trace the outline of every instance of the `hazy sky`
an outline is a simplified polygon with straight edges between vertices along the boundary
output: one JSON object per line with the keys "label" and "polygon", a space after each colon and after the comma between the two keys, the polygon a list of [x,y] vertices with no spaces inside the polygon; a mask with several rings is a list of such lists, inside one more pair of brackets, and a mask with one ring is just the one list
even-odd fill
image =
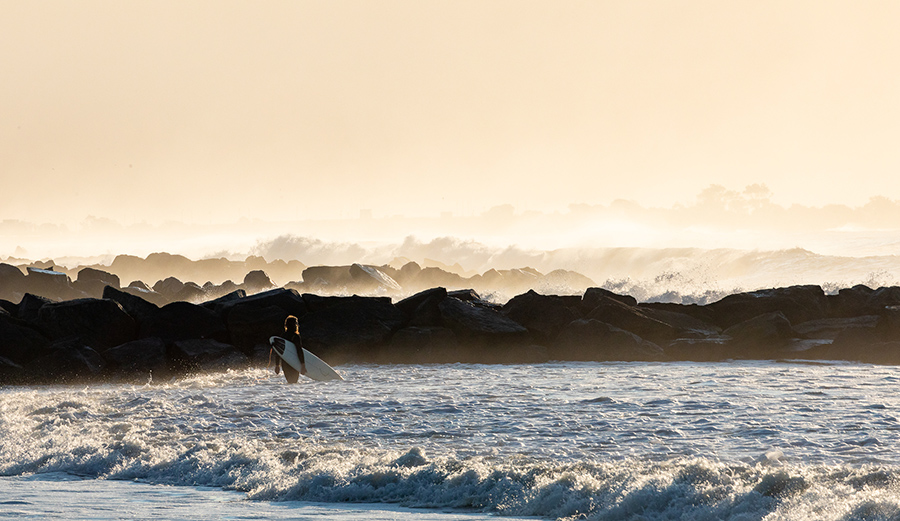
{"label": "hazy sky", "polygon": [[900,199],[900,2],[762,1],[320,1],[0,1],[0,219],[67,222],[93,215],[128,222],[172,220],[225,223],[239,218],[284,219],[359,215],[359,209],[372,209],[375,215],[479,212],[503,202],[534,211],[562,208],[571,203],[606,204],[618,197],[660,207],[689,202],[713,182],[735,190],[763,182],[781,205],[863,204],[873,195]]}

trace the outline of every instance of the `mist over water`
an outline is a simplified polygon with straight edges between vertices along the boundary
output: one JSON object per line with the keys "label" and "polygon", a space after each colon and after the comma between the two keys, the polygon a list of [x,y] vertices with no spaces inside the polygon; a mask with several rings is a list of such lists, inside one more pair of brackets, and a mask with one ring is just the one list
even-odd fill
{"label": "mist over water", "polygon": [[[299,261],[306,266],[363,264],[400,266],[413,261],[424,267],[437,267],[468,277],[488,271],[530,267],[545,274],[558,270],[574,271],[588,277],[595,284],[645,300],[704,303],[736,291],[800,284],[819,284],[829,291],[860,284],[875,287],[897,284],[899,279],[900,229],[900,202],[877,196],[862,206],[787,207],[772,203],[772,194],[764,185],[751,185],[739,192],[714,185],[701,192],[692,204],[649,209],[621,199],[606,205],[572,205],[564,212],[519,211],[511,205],[501,205],[471,216],[443,214],[439,217],[378,216],[363,211],[358,218],[273,222],[245,219],[229,224],[142,223],[125,226],[110,219],[91,217],[77,227],[6,220],[0,223],[0,260],[17,265],[39,259],[70,268],[89,264],[109,265],[120,253],[143,257],[156,252],[179,254],[194,260],[217,258],[242,261],[252,254],[273,261]],[[560,287],[535,288],[545,292],[568,293],[583,289]],[[222,283],[211,273],[208,280]],[[276,280],[283,285],[293,280]]]}

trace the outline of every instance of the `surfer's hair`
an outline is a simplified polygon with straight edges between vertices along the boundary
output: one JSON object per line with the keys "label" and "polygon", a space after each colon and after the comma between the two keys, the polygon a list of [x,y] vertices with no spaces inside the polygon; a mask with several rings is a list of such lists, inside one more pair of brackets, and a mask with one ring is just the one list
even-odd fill
{"label": "surfer's hair", "polygon": [[291,315],[286,318],[285,322],[284,327],[286,331],[296,332],[299,333],[299,322],[297,317]]}

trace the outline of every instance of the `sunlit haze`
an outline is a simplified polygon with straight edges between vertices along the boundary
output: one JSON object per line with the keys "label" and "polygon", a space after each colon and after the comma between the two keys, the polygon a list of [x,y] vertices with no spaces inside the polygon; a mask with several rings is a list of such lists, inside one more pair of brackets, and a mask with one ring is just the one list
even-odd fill
{"label": "sunlit haze", "polygon": [[[803,247],[827,254],[894,254],[899,241],[846,232],[894,230],[900,193],[900,31],[900,5],[894,2],[768,1],[605,2],[467,1],[308,2],[154,1],[20,2],[0,0],[0,100],[1,256],[96,255],[167,250],[199,255],[251,249],[286,233],[329,241],[400,243],[409,235],[425,241],[442,236],[524,247],[596,246],[780,248]],[[715,212],[731,204],[731,218]]]}

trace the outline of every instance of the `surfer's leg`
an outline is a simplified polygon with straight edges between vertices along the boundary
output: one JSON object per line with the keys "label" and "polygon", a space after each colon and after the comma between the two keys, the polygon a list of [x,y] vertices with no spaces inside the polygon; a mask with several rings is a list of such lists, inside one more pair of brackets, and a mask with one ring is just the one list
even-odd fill
{"label": "surfer's leg", "polygon": [[288,383],[295,383],[299,380],[300,373],[288,364],[284,364],[283,369],[284,375]]}

